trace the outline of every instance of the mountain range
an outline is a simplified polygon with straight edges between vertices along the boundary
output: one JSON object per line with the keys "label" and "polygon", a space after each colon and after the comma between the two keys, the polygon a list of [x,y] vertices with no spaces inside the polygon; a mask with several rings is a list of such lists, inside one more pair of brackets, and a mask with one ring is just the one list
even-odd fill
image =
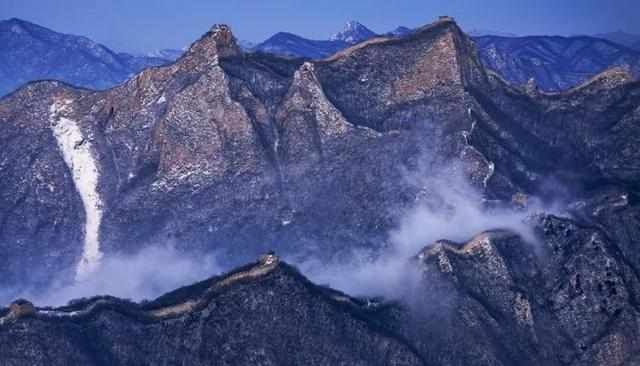
{"label": "mountain range", "polygon": [[[613,67],[626,65],[635,77],[640,76],[640,50],[634,49],[631,44],[640,39],[625,33],[613,33],[602,35],[604,39],[584,36],[567,37],[553,36],[531,36],[523,37],[491,31],[473,30],[471,33],[478,49],[482,62],[489,68],[497,72],[511,83],[524,86],[532,78],[535,82],[535,86],[545,91],[554,91],[567,89],[578,85],[599,73]],[[373,38],[377,35],[357,22],[350,22],[341,33],[343,39],[334,37],[329,41],[313,41],[291,34],[280,33],[257,45],[253,50],[294,57],[320,59],[328,57],[350,45],[346,42],[338,42],[349,37],[362,41]],[[403,37],[411,33],[410,28],[400,27],[384,36]]]}
{"label": "mountain range", "polygon": [[553,36],[511,37],[484,36],[474,38],[483,62],[487,67],[496,71],[505,78],[516,85],[525,85],[529,80],[533,80],[535,85],[546,91],[563,90],[571,88],[612,67],[621,66],[627,67],[634,77],[640,77],[640,52],[632,50],[628,48],[606,40],[590,37],[565,37]]}
{"label": "mountain range", "polygon": [[122,82],[136,73],[148,67],[166,64],[167,60],[162,58],[134,56],[126,53],[117,53],[85,37],[62,34],[26,21],[14,18],[0,22],[0,96],[9,93],[24,84],[36,80],[55,79],[77,86],[93,89],[106,89]]}
{"label": "mountain range", "polygon": [[[142,69],[174,62],[183,54],[185,50],[163,49],[141,56],[115,52],[84,37],[61,34],[48,29],[20,19],[10,19],[0,23],[0,96],[8,93],[25,83],[37,80],[50,79],[62,81],[77,86],[100,90],[115,86]],[[573,87],[607,69],[615,66],[628,65],[632,74],[637,77],[640,72],[640,36],[621,32],[603,33],[594,37],[582,36],[567,37],[549,36],[535,36],[519,37],[513,34],[488,30],[473,29],[469,33],[475,41],[484,64],[497,72],[510,82],[523,86],[533,79],[536,87],[546,91],[556,91]],[[248,52],[256,51],[275,54],[281,56],[320,59],[326,58],[354,44],[379,36],[359,22],[349,21],[342,30],[325,40],[311,40],[291,33],[281,32],[258,44],[245,41],[239,41],[240,48]],[[382,35],[389,37],[403,37],[413,33],[412,29],[401,26]]]}
{"label": "mountain range", "polygon": [[604,33],[594,35],[594,37],[599,38],[605,39],[618,44],[623,45],[630,48],[635,50],[640,51],[640,35],[627,33],[622,31],[618,31],[614,32]]}
{"label": "mountain range", "polygon": [[[55,81],[32,82],[0,100],[0,283],[5,299],[47,291],[53,279],[82,285],[110,259],[165,242],[200,257],[214,251],[230,272],[140,303],[104,296],[76,300],[57,309],[19,298],[0,311],[0,337],[4,360],[13,365],[241,364],[484,365],[632,365],[638,362],[640,331],[640,230],[640,84],[626,68],[611,68],[568,91],[549,93],[514,86],[484,65],[473,40],[448,16],[400,37],[377,37],[350,46],[322,60],[294,59],[258,52],[244,53],[227,25],[215,25],[172,64],[147,69],[108,91],[90,91]],[[294,268],[306,269],[311,280],[368,295],[359,297],[314,284]]]}

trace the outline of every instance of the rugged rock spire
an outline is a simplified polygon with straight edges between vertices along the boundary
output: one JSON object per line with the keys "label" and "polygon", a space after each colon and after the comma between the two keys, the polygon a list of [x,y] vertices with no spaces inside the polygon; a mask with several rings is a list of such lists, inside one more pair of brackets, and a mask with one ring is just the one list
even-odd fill
{"label": "rugged rock spire", "polygon": [[222,24],[216,24],[204,35],[198,41],[194,42],[185,54],[184,59],[196,59],[202,62],[217,63],[218,58],[225,58],[239,55],[241,50],[229,26]]}
{"label": "rugged rock spire", "polygon": [[210,36],[214,42],[216,46],[219,57],[226,57],[235,56],[241,53],[241,48],[237,45],[237,41],[231,30],[229,26],[223,24],[219,24],[213,26],[206,37]]}

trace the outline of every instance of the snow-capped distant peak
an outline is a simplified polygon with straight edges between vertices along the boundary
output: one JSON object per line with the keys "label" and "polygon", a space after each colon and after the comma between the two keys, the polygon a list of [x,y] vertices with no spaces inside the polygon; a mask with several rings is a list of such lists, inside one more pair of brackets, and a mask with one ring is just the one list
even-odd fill
{"label": "snow-capped distant peak", "polygon": [[345,27],[342,31],[337,33],[330,38],[333,41],[343,41],[349,43],[358,43],[366,40],[376,36],[376,34],[372,31],[360,23],[356,21],[350,21],[346,23]]}

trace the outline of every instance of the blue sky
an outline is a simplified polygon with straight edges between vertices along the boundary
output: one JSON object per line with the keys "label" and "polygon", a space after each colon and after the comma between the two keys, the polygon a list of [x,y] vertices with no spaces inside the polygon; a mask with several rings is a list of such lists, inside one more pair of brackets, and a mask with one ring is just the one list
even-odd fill
{"label": "blue sky", "polygon": [[429,23],[439,15],[453,15],[464,29],[486,29],[519,34],[590,34],[620,30],[640,34],[640,0],[324,0],[181,0],[0,0],[0,19],[16,17],[31,21],[61,32],[85,35],[119,51],[142,52],[164,48],[180,48],[190,43],[216,23],[229,23],[238,38],[253,41],[261,41],[278,31],[288,31],[311,38],[322,39],[339,30],[347,20],[355,19],[378,32],[384,32],[400,25],[413,27]]}

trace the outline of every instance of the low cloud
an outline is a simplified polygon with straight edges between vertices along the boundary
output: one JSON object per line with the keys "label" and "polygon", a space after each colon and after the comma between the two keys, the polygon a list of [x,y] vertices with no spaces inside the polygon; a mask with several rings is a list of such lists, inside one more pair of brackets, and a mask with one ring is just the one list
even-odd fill
{"label": "low cloud", "polygon": [[[535,245],[535,238],[528,222],[530,217],[542,211],[549,212],[554,207],[540,204],[537,200],[530,198],[526,209],[501,208],[493,207],[485,202],[481,191],[469,183],[461,166],[454,164],[441,165],[437,168],[425,164],[414,170],[404,172],[405,184],[409,184],[419,192],[415,204],[406,210],[400,217],[395,228],[388,233],[388,244],[381,249],[352,249],[340,258],[326,262],[316,258],[288,252],[284,259],[298,266],[303,273],[316,283],[327,285],[355,296],[383,296],[389,298],[400,299],[413,292],[419,282],[419,269],[410,264],[410,259],[426,246],[430,245],[441,239],[463,242],[483,231],[494,229],[508,229],[521,235],[526,242]],[[84,279],[73,283],[56,282],[45,292],[28,291],[12,292],[10,297],[0,295],[0,300],[24,297],[32,300],[38,305],[62,305],[73,299],[101,295],[110,295],[137,301],[154,298],[166,292],[220,273],[224,269],[218,263],[214,254],[204,256],[185,253],[169,245],[148,247],[134,254],[124,255],[108,255],[103,259],[100,267]]]}
{"label": "low cloud", "polygon": [[539,204],[535,199],[530,199],[526,209],[500,208],[490,208],[484,200],[482,192],[470,184],[461,167],[455,164],[450,164],[446,167],[435,168],[421,167],[412,172],[405,172],[407,182],[417,188],[419,192],[415,205],[407,210],[401,217],[397,226],[389,234],[389,245],[381,251],[354,250],[341,259],[326,263],[311,259],[299,261],[298,265],[304,273],[317,283],[325,284],[353,295],[368,296],[383,296],[391,298],[402,298],[412,293],[419,280],[418,269],[410,264],[410,258],[416,255],[421,249],[443,238],[463,243],[482,231],[497,229],[507,229],[517,233],[529,244],[534,245],[536,240],[531,227],[527,222],[532,215],[550,209]]}
{"label": "low cloud", "polygon": [[215,255],[200,256],[184,253],[172,246],[153,246],[145,248],[134,254],[128,255],[116,255],[106,256],[97,270],[87,275],[85,279],[71,283],[55,283],[43,294],[31,296],[27,294],[23,296],[32,299],[38,306],[49,305],[56,306],[66,304],[69,300],[100,295],[110,295],[137,301],[145,299],[152,299],[164,293],[220,273],[220,267],[215,259]]}

